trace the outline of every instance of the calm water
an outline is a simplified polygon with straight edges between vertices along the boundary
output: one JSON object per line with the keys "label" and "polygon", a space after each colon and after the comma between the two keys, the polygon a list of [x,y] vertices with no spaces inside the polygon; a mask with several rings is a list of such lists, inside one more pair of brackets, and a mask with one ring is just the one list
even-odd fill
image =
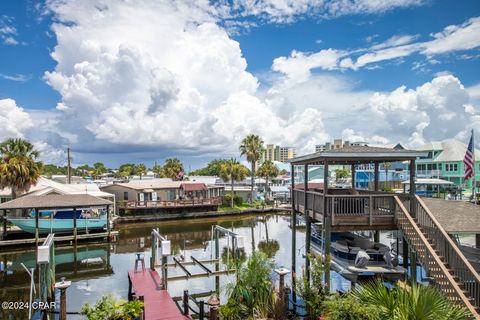
{"label": "calm water", "polygon": [[[56,280],[65,277],[73,283],[67,291],[67,311],[77,312],[84,303],[93,303],[103,295],[111,293],[117,297],[126,299],[128,288],[127,270],[134,267],[135,253],[144,251],[146,267],[148,267],[151,254],[150,235],[153,228],[159,228],[159,232],[172,241],[172,251],[176,256],[183,255],[189,260],[191,255],[200,260],[207,260],[212,257],[211,228],[217,224],[245,236],[245,254],[250,255],[253,249],[266,248],[276,265],[291,268],[291,239],[290,218],[286,216],[271,215],[266,217],[250,216],[206,219],[189,221],[185,220],[164,222],[125,224],[116,226],[120,233],[116,243],[78,245],[75,253],[72,247],[56,247]],[[35,267],[35,250],[22,250],[0,253],[0,301],[28,301],[30,278],[19,264],[23,262],[27,267]],[[208,293],[215,289],[215,276],[185,280],[169,281],[168,288],[171,296],[182,296],[183,290],[188,289],[190,293]],[[297,232],[297,272],[302,271],[305,240],[304,230],[300,228]],[[26,318],[28,311],[18,312],[0,309],[0,319],[15,319]],[[351,284],[338,275],[332,274],[333,289],[348,290]],[[235,279],[234,275],[220,277],[221,301],[225,302],[225,285]],[[219,241],[224,260],[228,240],[223,236]],[[169,276],[182,275],[183,271],[179,267],[168,269]],[[203,271],[197,266],[191,266],[187,269],[193,273]],[[78,316],[69,316],[69,319],[81,318]]]}

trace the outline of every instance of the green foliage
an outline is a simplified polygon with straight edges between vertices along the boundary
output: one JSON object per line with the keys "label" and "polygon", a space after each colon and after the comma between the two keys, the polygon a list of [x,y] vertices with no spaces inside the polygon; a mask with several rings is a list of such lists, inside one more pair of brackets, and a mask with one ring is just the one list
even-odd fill
{"label": "green foliage", "polygon": [[184,179],[183,178],[183,174],[184,170],[183,165],[178,158],[167,158],[162,168],[160,175],[161,177],[170,178],[175,181]]}
{"label": "green foliage", "polygon": [[258,249],[262,252],[266,254],[268,258],[273,258],[278,251],[280,247],[279,242],[276,240],[269,240],[267,241],[263,240],[258,243]]}
{"label": "green foliage", "polygon": [[142,163],[141,163],[134,166],[134,173],[140,177],[141,180],[142,176],[146,174],[147,173],[147,169],[145,165]]}
{"label": "green foliage", "polygon": [[80,314],[85,316],[89,320],[110,320],[131,319],[138,318],[143,309],[144,305],[143,301],[134,301],[126,302],[122,300],[117,300],[111,295],[107,295],[101,297],[95,304],[92,308],[88,303],[83,305],[80,310]]}
{"label": "green foliage", "polygon": [[340,179],[346,178],[350,176],[350,172],[348,170],[341,168],[337,169],[335,171],[336,178],[337,180]]}
{"label": "green foliage", "polygon": [[[232,194],[229,193],[224,195],[222,201],[222,205],[231,205],[232,199]],[[233,197],[233,202],[235,206],[242,206],[243,204],[243,198],[240,196],[236,194],[234,194]]]}
{"label": "green foliage", "polygon": [[221,318],[227,320],[267,318],[268,314],[271,313],[274,305],[274,294],[272,288],[272,284],[269,279],[273,266],[265,254],[261,252],[254,252],[245,265],[238,267],[237,276],[237,282],[227,285],[228,300],[226,305],[220,307],[220,314]]}
{"label": "green foliage", "polygon": [[253,188],[254,190],[255,170],[255,163],[259,160],[262,155],[264,151],[263,140],[258,136],[253,134],[249,134],[243,139],[239,148],[241,156],[246,156],[247,160],[251,163],[251,173],[250,171],[251,179],[251,201],[255,200],[254,199],[254,193]]}
{"label": "green foliage", "polygon": [[57,166],[53,164],[44,164],[42,168],[42,175],[48,176],[50,177],[53,175],[66,175],[67,173],[67,167],[65,166]]}
{"label": "green foliage", "polygon": [[471,315],[466,309],[456,304],[441,294],[438,290],[431,286],[425,286],[413,283],[410,288],[396,287],[392,289],[386,288],[382,282],[378,280],[366,284],[361,287],[355,288],[351,294],[362,303],[375,307],[379,310],[382,319],[391,319],[395,320],[412,319],[424,320],[431,319],[445,320],[450,319],[469,319]]}
{"label": "green foliage", "polygon": [[280,170],[279,174],[281,175],[285,175],[289,173],[286,169],[281,169],[283,170]]}
{"label": "green foliage", "polygon": [[[236,161],[234,158],[225,162],[221,165],[219,174],[221,178],[225,181],[231,181],[231,193],[234,193],[234,181],[240,181],[244,179],[248,173],[248,169],[244,166]],[[230,198],[231,204],[232,209],[235,204],[235,198]],[[242,205],[241,204],[236,205]]]}
{"label": "green foliage", "polygon": [[223,159],[214,159],[208,163],[206,167],[195,170],[189,173],[189,175],[196,176],[220,176],[220,170],[222,165],[231,160]]}
{"label": "green foliage", "polygon": [[386,186],[382,187],[382,192],[393,192],[393,189],[389,186]]}
{"label": "green foliage", "polygon": [[42,169],[42,162],[36,161],[39,156],[39,153],[29,141],[19,138],[17,139],[8,139],[0,144],[0,188],[8,187],[11,188],[12,198],[16,198],[18,192],[28,191],[31,185],[34,185],[40,177]]}
{"label": "green foliage", "polygon": [[135,173],[135,164],[131,163],[127,163],[119,166],[116,176],[118,178],[127,178],[134,175]]}
{"label": "green foliage", "polygon": [[324,301],[325,317],[328,320],[380,320],[380,313],[376,306],[364,304],[362,303],[352,295],[348,294],[342,297],[337,294],[330,297]]}
{"label": "green foliage", "polygon": [[324,307],[324,302],[327,294],[324,287],[323,282],[324,266],[320,258],[310,254],[307,257],[310,263],[310,284],[306,276],[297,280],[296,292],[305,303],[307,312],[312,319],[317,319],[322,314]]}

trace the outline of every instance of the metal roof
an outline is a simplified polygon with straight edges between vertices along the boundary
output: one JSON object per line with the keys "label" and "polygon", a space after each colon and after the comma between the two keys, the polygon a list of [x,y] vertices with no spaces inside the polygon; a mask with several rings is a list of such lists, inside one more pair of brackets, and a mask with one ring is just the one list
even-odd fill
{"label": "metal roof", "polygon": [[38,208],[36,209],[59,208],[79,208],[100,206],[113,205],[112,201],[85,194],[81,194],[79,195],[54,195],[32,196],[25,196],[0,204],[0,209],[31,209]]}
{"label": "metal roof", "polygon": [[[415,184],[418,185],[454,185],[454,183],[450,181],[442,179],[434,178],[418,178],[415,180]],[[404,181],[403,180],[402,184],[410,184],[410,181],[408,180]]]}
{"label": "metal roof", "polygon": [[351,164],[377,162],[390,161],[396,161],[413,160],[419,157],[423,157],[428,155],[428,152],[411,150],[365,146],[350,146],[337,149],[318,152],[294,158],[287,161],[293,164],[323,164],[326,160],[331,164]]}

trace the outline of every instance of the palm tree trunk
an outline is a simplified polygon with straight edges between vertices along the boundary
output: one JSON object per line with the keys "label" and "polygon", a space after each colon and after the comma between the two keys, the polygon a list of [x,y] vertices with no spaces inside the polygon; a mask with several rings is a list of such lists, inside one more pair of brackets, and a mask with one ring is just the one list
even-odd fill
{"label": "palm tree trunk", "polygon": [[15,200],[17,195],[16,191],[16,188],[12,186],[11,189],[11,195],[12,201],[14,198]]}
{"label": "palm tree trunk", "polygon": [[268,176],[266,176],[265,192],[265,202],[268,198]]}
{"label": "palm tree trunk", "polygon": [[234,205],[234,180],[232,177],[231,182],[231,206],[233,209]]}
{"label": "palm tree trunk", "polygon": [[251,168],[251,203],[253,203],[254,199],[254,189],[255,171],[255,161],[252,161]]}

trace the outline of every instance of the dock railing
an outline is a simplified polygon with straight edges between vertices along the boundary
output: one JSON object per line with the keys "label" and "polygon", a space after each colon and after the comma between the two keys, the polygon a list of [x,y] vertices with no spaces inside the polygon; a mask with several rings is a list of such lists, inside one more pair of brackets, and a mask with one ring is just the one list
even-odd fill
{"label": "dock railing", "polygon": [[119,204],[119,207],[123,209],[148,208],[168,208],[185,207],[208,206],[214,206],[222,204],[222,197],[212,197],[210,198],[189,199],[175,200],[166,200],[150,201],[152,200],[144,201],[127,201]]}

